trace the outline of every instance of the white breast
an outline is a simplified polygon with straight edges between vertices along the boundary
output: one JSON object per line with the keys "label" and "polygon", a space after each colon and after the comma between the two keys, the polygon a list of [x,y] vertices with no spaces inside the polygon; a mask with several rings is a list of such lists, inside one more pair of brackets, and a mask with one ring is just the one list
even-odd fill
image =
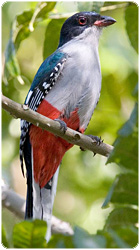
{"label": "white breast", "polygon": [[55,107],[60,110],[65,110],[66,115],[69,116],[70,112],[74,110],[77,106],[80,120],[80,127],[86,128],[88,124],[95,107],[100,95],[101,83],[101,76],[99,59],[98,52],[98,39],[97,35],[95,40],[94,35],[95,29],[94,31],[88,30],[88,34],[86,35],[84,40],[76,38],[75,40],[64,45],[61,50],[68,55],[68,57],[63,69],[62,73],[59,78],[55,85],[46,97],[46,100],[52,104]]}

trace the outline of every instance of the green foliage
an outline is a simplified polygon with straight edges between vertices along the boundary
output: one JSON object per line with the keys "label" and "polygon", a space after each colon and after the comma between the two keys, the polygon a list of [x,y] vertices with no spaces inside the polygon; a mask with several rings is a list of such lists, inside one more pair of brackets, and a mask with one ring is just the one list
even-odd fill
{"label": "green foliage", "polygon": [[[60,31],[63,24],[66,19],[64,18],[60,18],[59,21],[59,23],[57,19],[51,20],[47,27],[45,34],[44,46],[43,51],[43,58],[45,59],[51,54],[55,51],[58,46],[59,42]],[[53,43],[49,41],[52,41],[53,39]]]}
{"label": "green foliage", "polygon": [[2,227],[2,243],[4,247],[8,248],[9,247],[8,240],[7,239],[5,230],[3,226]]}
{"label": "green foliage", "polygon": [[25,39],[30,35],[31,31],[29,28],[29,25],[33,16],[34,12],[34,10],[30,9],[32,10],[26,11],[25,11],[19,15],[17,17],[14,22],[16,23],[13,26],[13,33],[15,33],[14,37],[14,41],[16,49],[16,51],[19,47],[21,42]]}
{"label": "green foliage", "polygon": [[100,1],[96,2],[93,1],[92,6],[92,11],[94,11],[100,13],[100,10],[103,5],[104,5],[104,1]]}
{"label": "green foliage", "polygon": [[13,31],[13,37],[16,49],[18,49],[20,45],[21,42],[29,36],[32,31],[33,33],[34,28],[36,27],[37,23],[42,21],[46,19],[48,17],[48,13],[55,7],[56,2],[39,2],[36,7],[35,9],[31,9],[27,11],[22,12],[19,16],[18,14],[13,24],[12,33]]}
{"label": "green foliage", "polygon": [[98,12],[100,12],[100,8],[104,5],[104,1],[92,2],[93,1],[89,2],[78,2],[78,10],[81,11],[90,11],[88,10],[93,11],[100,13]]}
{"label": "green foliage", "polygon": [[13,44],[12,39],[11,37],[8,43],[5,55],[5,63],[6,69],[8,72],[6,73],[9,73],[12,77],[16,77],[20,74],[20,70],[17,59],[15,54],[16,54],[14,46],[14,42]]}
{"label": "green foliage", "polygon": [[116,177],[116,179],[113,184],[109,191],[109,192],[102,206],[103,208],[108,206],[108,203],[111,202],[115,204],[129,204],[138,205],[138,178],[137,174],[132,173],[128,173],[126,174],[120,174],[120,175]]}
{"label": "green foliage", "polygon": [[72,236],[68,236],[57,234],[58,235],[53,235],[47,245],[47,248],[74,248],[73,238]]}
{"label": "green foliage", "polygon": [[24,221],[20,223],[15,225],[13,232],[13,244],[15,248],[46,248],[45,233],[46,235],[46,223],[45,221],[35,220],[32,222],[28,221]]}
{"label": "green foliage", "polygon": [[20,76],[20,70],[17,59],[15,54],[19,47],[22,41],[27,38],[34,29],[36,27],[37,23],[46,19],[48,15],[48,14],[55,6],[56,2],[39,2],[36,7],[35,9],[30,9],[32,10],[22,12],[20,15],[17,15],[14,21],[12,26],[11,33],[7,48],[5,54],[5,70],[4,81],[7,83],[11,76],[12,77],[17,77],[18,75],[18,79],[23,85],[23,80]]}
{"label": "green foliage", "polygon": [[[135,247],[138,241],[138,232],[137,228],[138,216],[137,206],[138,204],[138,106],[136,102],[138,93],[137,56],[133,48],[138,51],[138,8],[136,4],[123,2],[127,8],[117,8],[113,11],[102,12],[101,7],[120,4],[120,2],[98,2],[77,2],[72,4],[73,10],[66,3],[46,2],[39,2],[35,7],[35,3],[24,3],[26,6],[18,11],[12,24],[9,40],[5,53],[5,72],[3,80],[3,92],[10,98],[22,103],[27,93],[29,86],[40,63],[57,48],[59,41],[59,33],[66,16],[61,13],[68,12],[68,16],[74,11],[97,11],[104,15],[109,15],[115,18],[117,22],[114,26],[105,30],[104,35],[100,42],[100,54],[102,70],[102,87],[101,98],[87,131],[87,134],[91,134],[102,135],[106,142],[111,143],[115,140],[114,145],[114,149],[107,162],[111,164],[104,167],[105,160],[99,156],[93,158],[90,152],[82,152],[76,147],[69,151],[64,158],[60,173],[57,196],[56,195],[54,213],[63,220],[67,220],[72,224],[80,226],[74,227],[74,236],[58,235],[53,235],[47,245],[45,240],[46,228],[46,223],[38,220],[32,221],[25,221],[14,225],[13,234],[13,245],[9,241],[9,235],[6,235],[4,228],[2,228],[2,242],[5,247],[26,248],[130,248]],[[7,113],[3,112],[3,155],[4,175],[7,179],[14,175],[9,167],[14,164],[18,157],[19,133],[19,124],[14,121]],[[6,3],[4,7],[4,18],[9,16],[9,6],[14,6],[16,10],[17,3]],[[100,215],[109,209],[97,209],[96,202],[104,208],[112,208],[100,219]],[[10,184],[16,182],[19,178],[19,174],[11,180]],[[8,223],[7,218],[3,218],[4,226]],[[103,219],[101,226],[96,225]],[[16,167],[16,172],[18,172],[19,162]],[[56,15],[56,20],[51,16]],[[114,183],[113,181],[116,174],[117,174]],[[4,33],[6,27],[3,26]],[[98,219],[96,224],[96,216]],[[115,132],[119,130],[118,134]]]}
{"label": "green foliage", "polygon": [[38,2],[37,6],[35,10],[36,14],[37,12],[36,19],[39,19],[39,17],[41,21],[47,18],[48,17],[48,13],[52,11],[54,8],[56,4],[56,2]]}
{"label": "green foliage", "polygon": [[105,237],[104,237],[100,235],[90,235],[86,232],[83,230],[79,228],[75,228],[74,233],[73,239],[75,247],[76,248],[105,248],[106,246],[106,241]]}
{"label": "green foliage", "polygon": [[[123,240],[122,247],[134,247],[138,242],[138,232],[136,226],[138,222],[138,211],[136,208],[132,208],[134,204],[137,208],[138,202],[138,152],[137,154],[138,148],[138,108],[136,103],[131,115],[129,119],[118,132],[118,137],[114,144],[114,149],[109,158],[107,162],[115,162],[125,169],[125,173],[117,176],[102,206],[105,207],[110,203],[116,204],[120,206],[119,208],[115,208],[110,214],[107,220],[105,225],[104,230],[110,232],[113,228],[113,235],[114,239],[118,241],[118,246],[120,246],[119,240]],[[129,238],[125,236],[130,234],[134,234],[134,237]]]}
{"label": "green foliage", "polygon": [[118,230],[122,228],[134,226],[138,221],[138,217],[137,210],[129,207],[121,207],[113,210],[110,214],[107,220],[107,222],[105,226],[105,230],[111,229]]}
{"label": "green foliage", "polygon": [[113,162],[115,162],[121,166],[125,167],[127,170],[129,169],[137,172],[138,166],[138,105],[136,104],[132,113],[129,119],[118,133],[118,137],[114,143],[115,149],[111,154],[108,160],[108,163]]}
{"label": "green foliage", "polygon": [[129,6],[126,9],[125,14],[126,26],[126,30],[130,40],[131,44],[138,53],[138,6],[135,4],[133,4]]}

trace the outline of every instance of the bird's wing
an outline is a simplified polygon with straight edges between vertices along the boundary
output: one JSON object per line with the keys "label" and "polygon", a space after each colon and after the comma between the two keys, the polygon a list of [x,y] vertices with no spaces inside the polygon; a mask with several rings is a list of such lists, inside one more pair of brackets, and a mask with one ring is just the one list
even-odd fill
{"label": "bird's wing", "polygon": [[[49,57],[43,62],[38,71],[33,81],[30,89],[25,100],[25,105],[26,105],[31,109],[35,111],[36,111],[39,105],[47,94],[48,94],[50,90],[57,82],[57,80],[62,70],[67,57],[67,55],[59,51],[57,51]],[[30,125],[30,123],[25,120],[21,120],[21,127],[20,148],[20,157],[21,167],[23,175],[24,175],[23,166],[24,148]]]}

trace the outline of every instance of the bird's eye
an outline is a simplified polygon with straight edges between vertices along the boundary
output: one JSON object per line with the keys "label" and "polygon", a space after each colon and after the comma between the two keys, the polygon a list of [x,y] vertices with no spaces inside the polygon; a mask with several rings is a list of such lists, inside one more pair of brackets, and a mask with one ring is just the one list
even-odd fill
{"label": "bird's eye", "polygon": [[85,25],[87,22],[87,18],[85,17],[79,17],[79,21],[78,19],[80,25]]}

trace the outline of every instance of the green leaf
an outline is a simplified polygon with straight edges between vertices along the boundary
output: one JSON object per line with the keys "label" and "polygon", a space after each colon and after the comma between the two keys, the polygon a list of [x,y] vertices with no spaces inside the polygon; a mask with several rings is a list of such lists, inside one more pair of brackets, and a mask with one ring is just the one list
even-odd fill
{"label": "green leaf", "polygon": [[52,235],[51,239],[50,240],[47,245],[47,248],[74,248],[74,246],[72,240],[72,236],[69,236],[57,234],[56,235]]}
{"label": "green leaf", "polygon": [[98,235],[91,235],[87,233],[87,232],[80,228],[76,227],[74,231],[73,241],[74,243],[75,248],[105,248],[106,246],[106,241],[104,236]]}
{"label": "green leaf", "polygon": [[23,11],[21,14],[17,15],[15,21],[14,20],[15,23],[13,25],[13,30],[15,30],[15,29],[20,27],[20,25],[24,26],[22,25],[28,25],[28,24],[30,21],[34,13],[34,9],[30,9],[30,10]]}
{"label": "green leaf", "polygon": [[94,11],[98,13],[100,13],[100,8],[104,5],[104,1],[100,1],[102,2],[99,1],[97,2],[92,2],[92,11]]}
{"label": "green leaf", "polygon": [[132,113],[129,120],[125,123],[121,130],[119,130],[118,134],[123,137],[125,138],[129,136],[132,136],[134,132],[135,135],[137,135],[138,129],[138,104],[136,103]]}
{"label": "green leaf", "polygon": [[16,76],[20,75],[20,70],[19,65],[17,60],[16,55],[14,44],[12,40],[12,38],[10,38],[6,49],[5,56],[5,65],[6,69],[12,77],[18,77]]}
{"label": "green leaf", "polygon": [[138,222],[138,211],[135,209],[128,207],[120,207],[115,209],[110,213],[106,222],[104,230],[108,230],[110,229],[117,230],[117,229],[135,226]]}
{"label": "green leaf", "polygon": [[94,11],[98,13],[100,12],[100,9],[104,4],[103,0],[102,2],[98,1],[100,2],[95,1],[97,2],[80,2],[76,3],[78,4],[78,10],[81,11]]}
{"label": "green leaf", "polygon": [[138,99],[138,84],[136,84],[136,85],[132,93],[132,94],[136,99],[137,101]]}
{"label": "green leaf", "polygon": [[59,42],[60,35],[60,31],[63,24],[66,19],[62,18],[63,19],[57,19],[51,20],[47,27],[45,35],[44,45],[43,52],[43,58],[45,59],[51,54],[55,51],[58,46]]}
{"label": "green leaf", "polygon": [[[129,227],[125,227],[127,228],[122,227],[117,229],[117,231],[116,231],[118,236],[122,239],[123,239],[123,241],[129,245],[129,249],[130,247],[132,248],[136,246],[138,242],[138,230],[135,226],[131,226]],[[110,230],[109,231],[110,233]]]}
{"label": "green leaf", "polygon": [[16,49],[17,51],[22,41],[27,38],[30,34],[31,33],[29,29],[28,24],[26,27],[26,25],[22,27],[19,31],[16,37],[15,43]]}
{"label": "green leaf", "polygon": [[117,242],[116,243],[119,248],[128,248],[132,247],[128,244],[119,236],[118,235],[114,230],[110,229],[109,232],[109,233],[113,239],[115,241],[113,242]]}
{"label": "green leaf", "polygon": [[116,248],[131,247],[135,247],[137,245],[138,241],[138,229],[134,226],[131,226],[127,227],[119,227],[114,231],[113,229],[103,230],[98,230],[97,234],[100,235],[104,236],[106,240],[106,248]]}
{"label": "green leaf", "polygon": [[17,58],[16,57],[16,53],[22,41],[27,38],[34,29],[39,21],[42,21],[47,18],[49,12],[53,9],[56,4],[56,2],[39,2],[36,7],[35,9],[31,9],[24,12],[16,16],[16,17],[12,25],[11,34],[10,32],[10,37],[7,48],[6,47],[5,58],[5,71],[3,81],[7,84],[8,80],[9,82],[10,77],[17,77],[20,83],[23,84],[23,80],[20,76],[20,69]]}
{"label": "green leaf", "polygon": [[37,23],[44,20],[48,17],[48,13],[55,7],[56,3],[57,2],[39,2],[36,7],[35,10],[31,9],[32,10],[25,11],[21,14],[16,17],[15,23],[13,26],[13,31],[15,34],[15,44],[17,50],[21,42],[22,41],[27,38],[34,29],[36,27]]}
{"label": "green leaf", "polygon": [[52,11],[54,8],[56,4],[56,2],[39,2],[37,6],[38,10],[39,8],[40,10],[37,15],[37,18],[41,18],[40,17],[43,19],[47,17],[48,12]]}
{"label": "green leaf", "polygon": [[46,230],[47,226],[45,221],[35,220],[33,221],[24,221],[20,223],[15,225],[13,233],[13,243],[15,248],[46,248],[46,242],[45,238]]}
{"label": "green leaf", "polygon": [[104,6],[108,6],[117,5],[124,3],[126,4],[126,2],[124,2],[120,1],[122,2],[118,1],[119,2],[113,1],[115,2],[110,1],[108,2],[104,2]]}
{"label": "green leaf", "polygon": [[125,13],[126,29],[128,36],[132,46],[133,46],[133,47],[138,53],[138,7],[137,5],[133,3],[134,4],[129,5],[126,9]]}
{"label": "green leaf", "polygon": [[128,174],[121,174],[117,177],[109,191],[109,192],[104,202],[102,207],[106,207],[107,206],[109,202],[116,203],[125,204],[129,204],[138,205],[138,176],[134,174],[130,173],[126,173]]}
{"label": "green leaf", "polygon": [[92,11],[92,4],[94,3],[90,2],[77,2],[78,7],[78,11],[82,12],[83,11]]}
{"label": "green leaf", "polygon": [[117,182],[117,178],[113,183],[109,191],[103,204],[102,203],[102,208],[107,208],[109,206],[109,202],[111,201],[112,196],[114,192],[115,187],[116,187]]}
{"label": "green leaf", "polygon": [[32,18],[34,11],[32,8],[31,10],[25,11],[21,13],[21,14],[17,16],[14,22],[12,32],[13,30],[13,34],[14,42],[16,50],[18,50],[19,47],[21,42],[25,39],[30,35],[31,31],[29,28],[29,24]]}
{"label": "green leaf", "polygon": [[124,227],[125,226],[121,227],[115,228],[115,232],[113,229],[104,230],[100,231],[98,231],[98,234],[103,236],[105,237],[107,242],[106,243],[106,248],[118,248],[125,246],[123,247],[129,246],[129,248],[131,247],[135,247],[137,245],[138,241],[138,228],[137,228],[134,226],[130,226]]}
{"label": "green leaf", "polygon": [[2,243],[4,247],[8,248],[9,247],[8,240],[7,239],[5,230],[3,226],[2,227]]}
{"label": "green leaf", "polygon": [[29,21],[31,18],[33,14],[33,10],[29,10],[31,11],[26,11],[21,14],[17,16],[13,23],[12,28],[10,33],[10,37],[5,53],[5,61],[4,80],[5,84],[11,77],[16,78],[14,77],[18,77],[20,82],[23,83],[22,81],[23,80],[19,78],[20,76],[20,69],[17,58],[16,57],[16,52],[22,40],[23,40],[29,36],[30,32],[28,26]]}
{"label": "green leaf", "polygon": [[127,170],[130,169],[136,172],[137,172],[138,168],[138,104],[136,103],[131,115],[130,118],[119,131],[118,133],[119,135],[114,144],[114,149],[109,158],[107,162],[107,163],[114,162],[126,168]]}

